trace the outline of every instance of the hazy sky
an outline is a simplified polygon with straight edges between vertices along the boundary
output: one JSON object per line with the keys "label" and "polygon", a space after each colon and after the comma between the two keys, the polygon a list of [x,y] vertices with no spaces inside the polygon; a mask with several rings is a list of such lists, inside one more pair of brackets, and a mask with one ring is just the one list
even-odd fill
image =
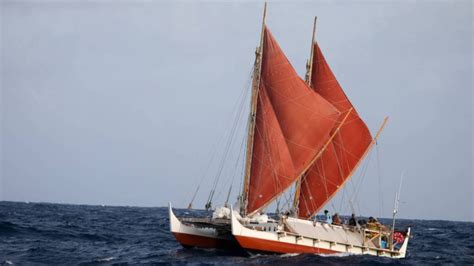
{"label": "hazy sky", "polygon": [[[1,1],[1,143],[0,200],[119,205],[164,206],[169,200],[179,207],[187,204],[217,144],[218,156],[224,145],[218,140],[230,130],[233,109],[248,79],[259,37],[263,2],[222,2],[108,1]],[[474,220],[473,145],[473,94],[472,70],[473,7],[471,1],[362,1],[317,1],[313,2],[270,2],[267,23],[297,71],[303,76],[309,53],[313,16],[318,15],[317,37],[329,63],[352,102],[374,134],[386,114],[391,119],[380,139],[377,153],[372,153],[364,179],[357,174],[350,185],[360,188],[358,204],[362,215],[378,214],[383,199],[383,216],[390,215],[401,172],[405,171],[399,217],[429,219]],[[217,169],[215,162],[211,167],[195,203],[195,207],[202,207]],[[234,165],[237,150],[233,149],[228,164]],[[223,180],[232,175],[232,167],[226,167]],[[235,181],[237,187],[241,177],[239,172]],[[217,198],[222,202],[225,191]]]}

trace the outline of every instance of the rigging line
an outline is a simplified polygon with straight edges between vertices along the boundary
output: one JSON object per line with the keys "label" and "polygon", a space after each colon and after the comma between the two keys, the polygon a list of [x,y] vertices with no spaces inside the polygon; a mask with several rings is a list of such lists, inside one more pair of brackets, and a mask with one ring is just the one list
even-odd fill
{"label": "rigging line", "polygon": [[367,160],[364,161],[361,166],[359,171],[358,176],[354,176],[354,182],[352,182],[353,190],[352,194],[349,198],[349,202],[351,202],[351,206],[353,206],[354,203],[356,205],[359,216],[360,218],[362,213],[359,202],[357,198],[358,189],[362,184],[361,179],[363,175],[364,170],[367,166],[369,161],[370,161],[371,154],[369,154]]}
{"label": "rigging line", "polygon": [[[358,158],[358,156],[354,156],[352,153],[348,152],[344,145],[343,141],[345,140],[343,138],[340,134],[339,136],[341,137],[339,138],[341,143],[336,143],[340,146],[338,147],[343,149],[341,150],[344,150],[344,154],[349,154],[355,158]],[[351,168],[349,164],[349,160],[347,159],[347,155],[342,158],[343,159],[342,162],[344,165],[345,169],[352,169]],[[349,170],[350,173],[351,170]]]}
{"label": "rigging line", "polygon": [[[244,147],[245,141],[245,137],[243,137],[241,143],[239,150],[239,153],[236,161],[235,162],[234,168],[232,172],[232,178],[228,180],[227,181],[224,185],[225,188],[228,185],[230,180],[230,189],[233,186],[236,174],[238,171],[238,167],[240,164],[242,156],[241,157],[243,149],[244,151],[245,145]],[[216,197],[217,199],[221,195],[222,191],[220,189]],[[230,195],[230,191],[229,189],[229,194],[227,196],[226,204],[228,200]]]}
{"label": "rigging line", "polygon": [[337,214],[337,209],[334,204],[334,201],[331,200],[330,203],[331,203],[331,207],[333,210],[334,215],[336,212]]}
{"label": "rigging line", "polygon": [[346,211],[344,210],[343,209],[343,204],[345,197],[346,188],[345,185],[342,189],[342,195],[340,200],[339,209],[339,210],[342,214],[342,211]]}
{"label": "rigging line", "polygon": [[[338,146],[338,148],[344,151],[344,154],[355,157],[350,153],[348,151],[344,146],[342,139],[341,140],[339,144],[336,140],[337,139],[333,139],[331,142],[336,145]],[[342,177],[344,171],[343,170],[340,162],[338,157],[336,151],[334,150],[339,171]],[[325,187],[327,187],[327,178],[325,178],[325,174],[323,172],[323,176],[320,178],[324,180]],[[344,156],[345,160],[342,161],[345,161],[347,169],[349,169],[348,165],[348,161],[346,156]],[[315,161],[314,165],[317,165],[318,170],[320,168]],[[350,178],[350,182],[354,185],[352,178]],[[354,186],[351,186],[352,190],[355,190]],[[313,207],[314,202],[313,201],[309,201],[311,202]],[[319,159],[317,160],[322,162],[321,159]],[[331,184],[335,184],[336,183],[330,182]],[[341,201],[341,206],[342,204],[342,199]],[[325,170],[321,170],[322,172]],[[345,195],[344,193],[343,196]]]}
{"label": "rigging line", "polygon": [[[267,126],[264,125],[268,123],[264,120],[263,119],[264,127],[266,130],[266,132],[264,132],[266,135],[265,143],[267,146],[268,153],[267,155],[269,159],[270,165],[270,167],[273,171],[273,179],[275,180],[274,185],[275,192],[276,191],[281,190],[282,185],[281,184],[279,179],[279,175],[276,170],[276,169],[272,156],[270,156],[271,148],[272,144],[271,146],[269,142],[270,137],[269,132],[270,128]],[[278,153],[278,156],[280,160],[278,161],[281,161],[280,153]],[[280,129],[281,131],[281,127],[280,125]],[[273,105],[272,108],[273,110]]]}
{"label": "rigging line", "polygon": [[[332,196],[330,199],[329,197],[327,201],[326,199],[325,205],[329,203],[331,202],[332,204],[331,200]],[[368,161],[370,161],[370,157],[371,153],[369,150],[369,157]],[[366,163],[366,161],[364,161],[362,166],[364,166],[364,163]],[[321,207],[324,206],[324,205],[321,205]]]}
{"label": "rigging line", "polygon": [[[265,151],[266,151],[267,158],[269,162],[270,167],[268,168],[272,169],[274,182],[271,183],[274,185],[274,190],[277,191],[279,187],[278,186],[279,184],[280,183],[276,182],[276,178],[274,177],[279,175],[277,174],[269,151],[271,146],[268,142],[269,136],[268,130],[269,130],[265,125],[266,123],[264,119],[262,119],[263,126],[266,130],[262,133],[261,129],[256,124],[255,129],[255,130],[260,137],[264,142],[265,147],[266,147]],[[258,97],[261,97],[261,94],[259,94]],[[268,137],[265,138],[264,135]],[[261,178],[260,181],[262,181]]]}
{"label": "rigging line", "polygon": [[[299,98],[291,98],[287,96],[288,95],[282,93],[277,90],[273,90],[271,91],[287,99],[286,102],[282,103],[283,104],[287,104],[285,103],[290,102],[294,104],[298,107],[304,110],[308,111],[313,115],[319,116],[321,118],[329,120],[329,121],[338,122],[338,118],[333,119],[319,112],[316,112],[314,108],[309,107],[297,102],[298,101],[295,100]],[[311,91],[303,96],[298,97],[303,98],[308,96],[310,94],[318,93],[314,92],[311,88]],[[270,87],[271,87],[269,84],[264,81],[263,81],[265,86]],[[336,110],[336,112],[341,114],[343,112],[340,112]]]}
{"label": "rigging line", "polygon": [[[234,120],[230,135],[230,137],[226,145],[224,152],[218,171],[214,180],[213,186],[211,191],[214,191],[216,188],[222,172],[230,147],[233,142],[237,126],[238,125],[243,112],[243,106],[247,97],[248,91],[249,90],[245,88],[242,94],[241,95],[241,99],[240,104],[237,105],[236,112],[237,112],[235,120]],[[208,202],[209,203],[212,201],[214,193],[211,193]]]}
{"label": "rigging line", "polygon": [[[336,161],[341,178],[344,180],[344,177],[349,178],[349,182],[353,185],[353,179],[348,176],[345,173],[342,166],[341,165],[341,160],[346,162],[346,169],[349,169],[349,173],[351,170],[347,157],[347,150],[345,147],[344,143],[344,139],[343,137],[339,135],[340,136],[337,141],[334,138],[333,145],[335,146],[334,151]],[[344,186],[342,190],[343,190],[343,192],[340,204],[341,208],[341,211],[346,211],[347,209],[347,205],[343,208],[344,199],[346,198],[346,194],[349,194],[347,186]],[[341,152],[341,157],[340,159],[336,151],[336,146],[341,150],[346,151],[342,153]],[[351,196],[347,195],[347,201],[352,205],[350,201],[350,197]],[[354,189],[352,186],[350,188]],[[354,212],[354,210],[351,211]]]}
{"label": "rigging line", "polygon": [[[271,149],[272,145],[269,142],[270,137],[269,136],[269,130],[270,130],[268,126],[264,126],[268,123],[263,119],[262,118],[261,122],[264,129],[263,131],[259,128],[257,124],[255,126],[255,130],[258,135],[263,141],[265,147],[265,154],[267,158],[269,163],[269,167],[272,171],[272,175],[274,182],[272,182],[272,183],[274,187],[274,191],[278,191],[281,190],[282,186],[278,178],[279,176],[276,170],[276,168],[271,155]],[[285,194],[280,192],[278,196],[278,194],[272,199],[265,204],[263,204],[267,206],[259,208],[261,210],[265,208],[272,202],[283,194]],[[257,97],[261,100],[261,94],[259,93]],[[271,87],[267,87],[270,89],[271,89]],[[262,182],[262,180],[259,181]]]}
{"label": "rigging line", "polygon": [[228,191],[226,200],[225,201],[224,206],[227,207],[228,205],[228,203],[230,195],[232,188],[232,184],[231,184]]}
{"label": "rigging line", "polygon": [[295,186],[291,186],[291,188],[288,193],[285,194],[285,198],[287,206],[287,209],[290,210],[292,204],[293,198],[292,200],[292,196],[295,192]]}
{"label": "rigging line", "polygon": [[276,207],[275,212],[278,216],[280,212],[280,204],[281,196],[279,196],[278,198],[277,196],[276,203]]}
{"label": "rigging line", "polygon": [[[317,115],[320,117],[333,121],[338,122],[338,118],[334,119],[331,119],[319,112],[316,112],[314,109],[304,105],[296,101],[297,100],[301,98],[307,97],[310,94],[316,94],[320,96],[321,97],[319,93],[318,93],[312,89],[311,89],[304,95],[298,97],[294,97],[290,98],[285,94],[278,91],[273,91],[277,94],[287,99],[285,103],[284,101],[282,104],[286,104],[287,102],[291,102],[303,109],[310,111],[312,115]],[[357,115],[357,116],[346,122],[346,124],[359,119],[361,118]],[[336,110],[338,113],[342,114],[346,112],[350,109],[354,109],[353,107],[342,111]],[[265,84],[265,86],[270,86],[267,84]],[[335,104],[330,104],[333,105]]]}
{"label": "rigging line", "polygon": [[[340,180],[343,182],[344,182],[346,176],[344,173],[340,164],[339,158],[339,154],[338,154],[334,145],[336,141],[336,136],[332,141],[333,147],[332,152],[333,150],[333,155],[335,159],[337,166]],[[346,187],[344,186],[343,185],[342,192],[342,197],[340,200],[340,206],[339,211],[342,211],[342,204],[344,200],[345,196],[345,191]],[[331,183],[334,183],[334,185],[339,186],[339,184],[331,181]],[[338,136],[339,136],[340,132],[337,132]],[[349,167],[345,168],[348,169],[349,169]],[[341,138],[340,138],[341,140],[343,139]]]}
{"label": "rigging line", "polygon": [[359,182],[357,188],[356,194],[356,198],[357,198],[360,191],[360,189],[365,178],[367,169],[368,169],[369,162],[371,161],[373,152],[370,152],[369,158],[368,159],[365,163],[362,169],[362,170],[359,175]]}
{"label": "rigging line", "polygon": [[[325,173],[324,161],[318,159],[313,165],[311,168],[313,167],[317,167],[316,168],[320,174],[320,175],[317,176],[320,178],[321,182],[322,180],[325,196],[327,199],[329,196],[327,184],[327,179]],[[304,182],[306,187],[310,192],[308,184],[305,180],[307,179],[305,178],[300,181],[303,182]],[[315,205],[314,201],[310,201],[311,204],[313,208],[312,209],[312,210],[316,209],[314,203]],[[316,215],[313,210],[311,214]],[[313,197],[312,193],[311,192],[311,197]],[[323,207],[324,206],[320,206],[319,208]],[[313,169],[309,170],[312,171],[313,171]]]}
{"label": "rigging line", "polygon": [[325,171],[324,161],[322,160],[320,161],[321,169],[321,174],[324,186],[325,192],[325,197],[328,198],[329,198],[328,188],[327,184],[328,182],[326,181],[328,181],[326,176]]}
{"label": "rigging line", "polygon": [[296,205],[299,199],[300,193],[300,187],[299,185],[306,176],[305,174],[323,154],[324,152],[327,148],[332,142],[336,136],[340,131],[341,128],[350,114],[353,109],[352,107],[345,115],[345,116],[334,131],[330,136],[327,142],[322,146],[320,151],[314,156],[306,167],[305,165],[304,171],[300,174],[299,175],[296,182],[298,183],[297,190],[295,193],[294,198],[294,205]]}
{"label": "rigging line", "polygon": [[[242,173],[243,178],[241,178],[240,183],[240,194],[239,198],[240,200],[240,204],[239,208],[242,209],[244,204],[244,197],[245,191],[244,193],[246,182],[246,177],[247,157],[248,149],[249,135],[251,124],[251,114],[252,110],[250,110],[249,113],[245,129],[245,132],[248,132],[244,136],[245,141],[247,144],[245,148],[244,156],[245,160],[243,164],[243,175]],[[251,75],[253,81],[253,75],[255,75],[255,64],[254,64]],[[253,89],[253,83],[251,89],[252,91]]]}
{"label": "rigging line", "polygon": [[[239,178],[239,188],[238,192],[237,197],[238,208],[235,209],[240,209],[243,203],[242,200],[242,194],[243,188],[244,178]],[[239,174],[243,177],[245,173],[245,159],[240,169]],[[247,138],[244,138],[245,143],[247,142]],[[244,153],[244,160],[245,158],[245,152]],[[244,149],[245,150],[245,146]]]}
{"label": "rigging line", "polygon": [[[243,186],[244,182],[244,178],[240,178],[239,186],[240,196],[238,196],[240,204],[242,204],[242,196],[241,196],[243,192],[244,187]],[[244,162],[240,172],[241,176],[244,176],[245,174],[245,162]],[[245,134],[243,139],[246,144],[248,140],[248,136],[246,135]],[[246,157],[245,146],[244,147],[244,158]],[[246,131],[248,131],[248,128],[247,129]],[[248,125],[246,126],[248,127]]]}
{"label": "rigging line", "polygon": [[245,158],[242,155],[245,150],[245,146],[246,140],[245,135],[242,139],[241,145],[240,146],[239,153],[238,157],[237,162],[234,169],[231,183],[233,184],[235,179],[236,174],[238,171],[238,166],[242,164],[240,164],[241,160],[241,159]]}
{"label": "rigging line", "polygon": [[[357,213],[355,209],[354,204],[352,201],[352,196],[355,192],[355,187],[354,183],[353,178],[351,178],[348,183],[347,185],[347,191],[346,189],[347,196],[347,201],[351,210],[351,212],[355,214]],[[348,206],[347,205],[345,209],[346,211]],[[346,187],[344,188],[345,190],[346,188]],[[355,180],[355,177],[354,178]]]}
{"label": "rigging line", "polygon": [[359,176],[360,180],[359,179],[359,184],[357,185],[356,192],[353,197],[353,202],[358,202],[358,197],[364,178],[365,178],[367,169],[370,161],[372,157],[372,151],[370,151],[368,157],[369,158],[365,161]]}
{"label": "rigging line", "polygon": [[377,141],[376,143],[375,146],[376,154],[376,161],[378,178],[379,196],[379,217],[382,217],[383,205],[382,187],[381,182],[382,177],[380,163],[380,155]]}
{"label": "rigging line", "polygon": [[[348,152],[348,151],[345,147],[343,138],[340,138],[340,139],[339,143],[335,142],[339,149],[343,150],[345,155],[345,160],[347,164],[346,166],[348,167],[347,169],[349,169],[347,155],[348,153],[350,156],[357,157]],[[352,190],[352,194],[356,193],[355,192],[355,186],[354,181],[353,179],[348,177],[349,179],[350,187]],[[350,194],[351,196],[351,193],[347,191],[346,191],[349,195],[347,199],[349,202],[351,206],[352,212],[355,212],[353,205],[353,204]],[[339,163],[340,163],[338,157],[336,157],[338,160],[338,166],[340,169],[341,173],[343,172],[342,169],[342,168]],[[358,208],[360,212],[360,208],[358,202],[355,203],[358,205]],[[344,191],[346,188],[347,187],[344,187]],[[349,190],[349,189],[350,188],[346,189]]]}
{"label": "rigging line", "polygon": [[[306,188],[306,189],[309,193],[310,198],[309,198],[311,206],[311,209],[315,209],[314,201],[313,199],[313,195],[310,189],[309,188],[308,181],[307,183],[304,179],[302,182]],[[303,215],[307,216],[308,215],[308,210],[310,210],[310,209],[308,205],[308,199],[304,198],[303,201],[305,205],[307,212],[307,213]],[[310,172],[314,170],[312,169],[311,169]],[[311,214],[311,213],[309,214],[310,216]],[[312,217],[307,217],[310,218]],[[316,197],[315,195],[314,197]],[[309,172],[308,173],[309,175]]]}
{"label": "rigging line", "polygon": [[[318,197],[318,195],[313,195],[309,187],[309,185],[305,178],[301,181],[304,185],[309,193],[310,198],[309,201],[311,206],[310,207],[312,208],[309,208],[308,203],[308,199],[304,199],[305,206],[307,210],[307,211],[316,209],[315,201]],[[319,168],[319,164],[317,164],[315,163],[312,167],[307,174],[308,175],[309,173],[314,171],[314,167]],[[320,175],[316,175],[321,179],[322,181],[322,177]],[[313,216],[312,213],[309,213],[309,215]],[[304,215],[308,215],[308,212],[307,214]]]}
{"label": "rigging line", "polygon": [[188,206],[188,210],[192,208],[192,205],[199,190],[203,181],[207,174],[216,154],[216,152],[217,148],[215,144],[211,152],[211,158],[209,161],[205,170],[201,176],[200,180],[196,189]]}
{"label": "rigging line", "polygon": [[[188,206],[188,208],[191,208],[195,198],[200,188],[203,181],[207,175],[208,171],[214,160],[215,156],[217,153],[217,143],[221,143],[224,139],[225,138],[225,134],[223,134],[220,138],[220,140],[214,144],[212,153],[211,158],[201,178],[194,194],[191,201]],[[238,108],[239,104],[239,102],[245,101],[246,97],[246,91],[248,91],[249,84],[251,79],[251,73],[249,73],[250,78],[247,79],[246,84],[239,97],[234,107],[234,111],[231,113],[235,113],[239,111],[237,108]],[[212,189],[210,193],[209,195],[211,195],[212,191]],[[208,200],[209,202],[209,198],[208,196]],[[253,67],[252,70],[250,71],[253,71]]]}
{"label": "rigging line", "polygon": [[[344,147],[344,145],[341,145],[341,144],[337,142],[333,142],[334,144],[338,146],[338,148],[342,150],[346,154],[349,156],[353,157],[351,158],[359,159],[359,156],[354,155],[353,153]],[[371,139],[370,141],[372,141]]]}

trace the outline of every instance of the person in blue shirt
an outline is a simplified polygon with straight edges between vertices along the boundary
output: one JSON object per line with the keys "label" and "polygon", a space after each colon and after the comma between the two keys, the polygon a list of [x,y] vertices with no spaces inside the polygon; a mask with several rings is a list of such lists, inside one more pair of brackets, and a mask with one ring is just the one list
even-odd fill
{"label": "person in blue shirt", "polygon": [[325,218],[325,222],[329,224],[332,224],[332,219],[331,215],[330,215],[328,210],[325,210],[324,212]]}
{"label": "person in blue shirt", "polygon": [[381,247],[382,249],[386,249],[388,248],[387,245],[387,239],[385,236],[381,238]]}

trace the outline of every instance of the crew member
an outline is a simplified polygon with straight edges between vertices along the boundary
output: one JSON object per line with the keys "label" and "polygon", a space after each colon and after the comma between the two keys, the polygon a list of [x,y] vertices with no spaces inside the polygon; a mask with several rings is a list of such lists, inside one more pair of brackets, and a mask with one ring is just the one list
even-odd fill
{"label": "crew member", "polygon": [[325,222],[329,224],[332,224],[332,220],[331,215],[330,215],[328,210],[325,210],[324,212],[325,218]]}
{"label": "crew member", "polygon": [[353,226],[357,226],[357,220],[354,213],[352,213],[351,218],[349,220],[348,225]]}
{"label": "crew member", "polygon": [[337,225],[341,225],[342,223],[342,222],[338,214],[339,213],[335,213],[332,218],[332,224]]}

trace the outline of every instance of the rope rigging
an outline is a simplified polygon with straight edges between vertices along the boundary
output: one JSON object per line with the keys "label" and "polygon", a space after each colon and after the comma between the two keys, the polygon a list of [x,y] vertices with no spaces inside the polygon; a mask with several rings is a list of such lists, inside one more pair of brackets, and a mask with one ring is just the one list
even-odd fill
{"label": "rope rigging", "polygon": [[383,201],[382,188],[382,177],[380,163],[380,154],[378,146],[378,143],[376,143],[376,157],[377,171],[378,181],[379,199],[379,217],[382,217],[383,205],[384,205]]}
{"label": "rope rigging", "polygon": [[[212,201],[214,197],[216,189],[221,178],[224,167],[228,157],[230,151],[235,140],[238,126],[241,123],[244,111],[244,104],[246,101],[248,94],[250,81],[251,79],[251,74],[250,77],[247,81],[246,85],[242,91],[233,112],[235,114],[232,123],[232,127],[226,144],[224,150],[222,157],[220,161],[216,175],[215,175],[209,195],[205,205],[205,209],[208,210],[212,208]],[[251,72],[253,72],[253,67]]]}
{"label": "rope rigging", "polygon": [[200,180],[193,195],[189,204],[188,205],[188,209],[192,209],[192,205],[200,189],[202,183],[204,179],[207,175],[209,169],[214,159],[216,152],[216,147],[214,144],[210,158],[210,159],[205,170],[201,176]]}
{"label": "rope rigging", "polygon": [[[383,197],[381,187],[381,177],[380,156],[377,140],[375,142],[376,147],[374,152],[372,148],[368,153],[366,157],[367,157],[359,168],[357,177],[349,178],[348,182],[341,190],[343,191],[339,195],[325,204],[325,205],[330,207],[335,212],[343,211],[340,213],[345,213],[350,207],[350,211],[355,214],[358,213],[360,216],[361,212],[359,202],[359,198],[361,190],[363,184],[372,158],[372,154],[376,152],[377,168],[378,192],[378,197],[379,217],[381,217],[383,205]],[[330,184],[335,185],[325,177],[323,164],[315,166],[320,167],[319,172],[322,173],[321,179],[323,188],[326,188]],[[311,200],[314,197],[319,195],[310,195],[310,199],[303,200],[303,204],[308,208],[308,204],[314,204]],[[341,164],[345,163],[335,160],[341,172]],[[339,141],[340,148],[344,150],[343,143]],[[308,183],[305,183],[305,188],[309,191]],[[351,195],[348,196],[349,190],[353,191]],[[348,204],[344,204],[346,200]],[[340,208],[336,208],[338,204]],[[314,209],[313,206],[309,206]],[[312,214],[316,216],[316,213]]]}

